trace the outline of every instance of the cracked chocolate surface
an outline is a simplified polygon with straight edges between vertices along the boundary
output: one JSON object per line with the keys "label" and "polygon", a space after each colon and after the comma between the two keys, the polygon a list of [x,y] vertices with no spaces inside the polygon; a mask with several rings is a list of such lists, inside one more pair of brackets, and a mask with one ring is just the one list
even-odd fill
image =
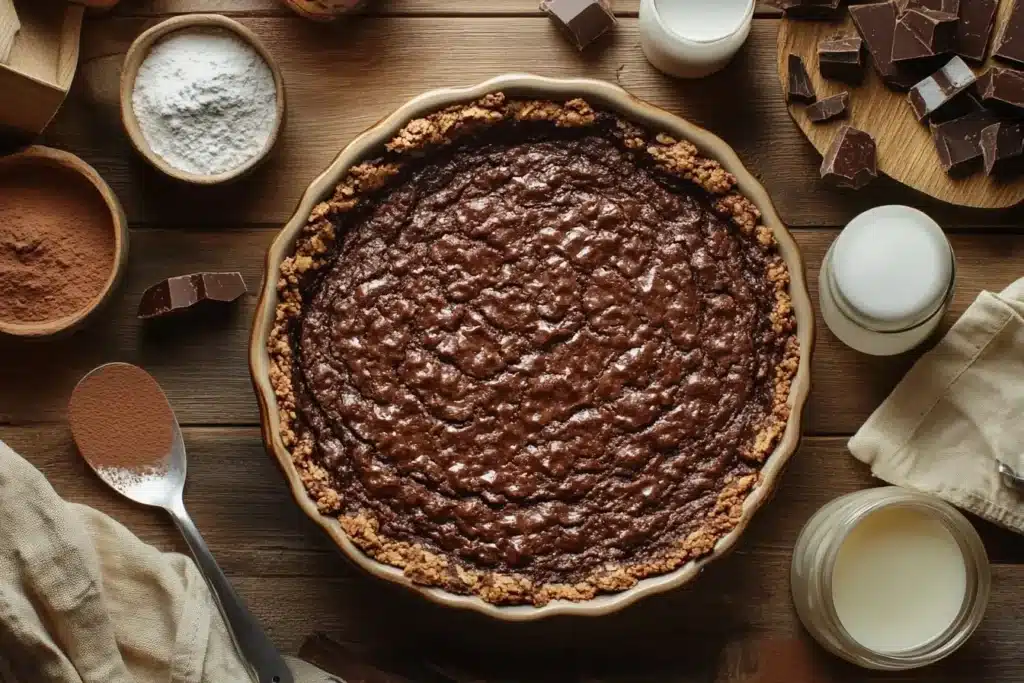
{"label": "cracked chocolate surface", "polygon": [[429,144],[392,143],[390,156],[357,170],[314,215],[292,258],[282,268],[280,322],[270,343],[285,438],[321,512],[337,516],[358,546],[380,561],[402,567],[414,580],[504,603],[588,598],[603,590],[618,590],[706,553],[738,521],[741,505],[785,425],[789,384],[797,355],[784,266],[752,203],[732,191],[736,180],[686,142],[653,135],[578,101],[563,104],[507,100],[499,95],[411,123],[405,131]]}

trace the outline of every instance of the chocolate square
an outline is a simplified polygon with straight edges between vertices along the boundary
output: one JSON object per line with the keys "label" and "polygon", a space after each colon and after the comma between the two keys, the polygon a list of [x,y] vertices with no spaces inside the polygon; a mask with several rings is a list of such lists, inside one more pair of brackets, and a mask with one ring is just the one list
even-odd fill
{"label": "chocolate square", "polygon": [[806,110],[809,119],[815,123],[820,123],[839,118],[847,118],[849,111],[849,105],[850,97],[849,92],[844,91],[836,95],[822,99],[808,106]]}
{"label": "chocolate square", "polygon": [[984,61],[993,29],[997,10],[999,5],[999,0],[960,0],[960,8],[958,14],[960,20],[955,31],[954,51],[963,58],[975,63]]}
{"label": "chocolate square", "polygon": [[582,50],[616,25],[616,19],[605,0],[542,0],[540,7],[558,26],[578,50]]}
{"label": "chocolate square", "polygon": [[1002,33],[999,44],[994,53],[994,57],[1002,60],[1024,65],[1024,2],[1020,0],[1014,0],[1009,17]]}
{"label": "chocolate square", "polygon": [[951,176],[962,177],[975,171],[982,161],[981,134],[985,128],[997,122],[995,115],[988,111],[979,111],[944,123],[931,125],[932,135],[942,168]]}
{"label": "chocolate square", "polygon": [[910,9],[903,13],[898,20],[894,36],[892,60],[898,62],[930,58],[953,51],[956,27],[959,20],[957,15],[928,9]]}
{"label": "chocolate square", "polygon": [[981,135],[981,144],[984,167],[986,174],[990,176],[999,175],[1017,174],[1024,170],[1024,125],[1017,123],[1002,122],[993,124],[983,129]]}
{"label": "chocolate square", "polygon": [[885,83],[891,87],[901,90],[907,90],[929,73],[930,69],[908,62],[897,63],[892,61],[893,46],[898,18],[898,8],[895,0],[849,7],[849,12],[859,33],[865,42],[874,67]]}
{"label": "chocolate square", "polygon": [[839,187],[859,189],[865,186],[877,177],[877,154],[875,141],[869,133],[847,126],[843,126],[823,158],[820,174],[823,179]]}
{"label": "chocolate square", "polygon": [[934,113],[938,111],[975,82],[975,74],[960,57],[953,57],[940,69],[914,86],[907,97],[915,115],[919,121],[925,120]]}
{"label": "chocolate square", "polygon": [[985,105],[1010,115],[1019,115],[1024,114],[1024,71],[1000,67],[992,67],[979,77],[975,85],[975,89]]}
{"label": "chocolate square", "polygon": [[822,41],[818,47],[819,71],[823,77],[841,81],[852,84],[859,84],[864,78],[863,39],[858,36],[845,36]]}

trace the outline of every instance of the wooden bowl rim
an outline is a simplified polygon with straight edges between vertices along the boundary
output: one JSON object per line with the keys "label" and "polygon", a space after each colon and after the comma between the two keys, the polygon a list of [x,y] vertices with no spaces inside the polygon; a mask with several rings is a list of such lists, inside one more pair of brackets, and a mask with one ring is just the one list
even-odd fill
{"label": "wooden bowl rim", "polygon": [[[715,135],[608,82],[585,78],[552,78],[513,72],[474,85],[433,90],[412,99],[348,143],[326,170],[309,185],[296,210],[268,249],[264,281],[257,304],[250,341],[250,371],[260,410],[262,435],[266,448],[276,458],[301,509],[328,534],[348,558],[369,573],[404,586],[441,605],[475,611],[504,621],[530,621],[557,615],[598,616],[614,613],[642,598],[682,586],[695,578],[707,564],[732,550],[755,512],[769,499],[786,464],[799,445],[804,408],[810,388],[810,371],[816,328],[803,258],[797,243],[779,217],[765,189],[745,167],[731,147]],[[271,379],[267,343],[275,319],[279,265],[291,251],[314,206],[330,194],[345,172],[359,162],[371,157],[409,121],[451,105],[468,102],[498,90],[512,96],[566,99],[581,97],[595,105],[610,109],[649,128],[687,139],[737,177],[739,190],[760,208],[764,224],[772,229],[791,274],[790,290],[801,351],[789,398],[791,413],[779,444],[761,468],[762,481],[743,502],[741,518],[734,529],[718,540],[712,552],[669,573],[647,578],[623,592],[602,594],[585,602],[553,601],[539,608],[531,605],[498,606],[474,596],[457,595],[438,588],[417,585],[400,570],[368,557],[348,538],[337,519],[320,514],[302,482],[281,437],[278,407]]]}
{"label": "wooden bowl rim", "polygon": [[0,321],[0,334],[16,337],[35,338],[47,337],[65,332],[77,327],[108,301],[119,283],[126,269],[128,252],[128,233],[127,220],[123,208],[113,190],[92,166],[72,153],[40,145],[33,145],[11,155],[0,157],[0,168],[21,164],[42,164],[60,167],[77,173],[87,179],[103,199],[111,214],[111,225],[115,239],[114,257],[110,273],[103,288],[86,307],[75,313],[58,319],[37,323],[13,323]]}
{"label": "wooden bowl rim", "polygon": [[[280,136],[286,113],[286,98],[284,81],[279,65],[256,34],[250,29],[234,19],[218,14],[188,14],[173,17],[157,23],[139,35],[130,46],[124,60],[119,85],[120,110],[122,123],[134,148],[153,166],[165,174],[177,180],[196,185],[210,186],[235,180],[248,174],[267,158]],[[231,170],[211,175],[203,175],[181,170],[171,165],[153,151],[142,132],[133,108],[132,101],[134,85],[139,69],[154,44],[171,33],[191,28],[219,28],[231,31],[252,46],[262,57],[270,69],[274,79],[276,90],[276,123],[264,148],[247,162]]]}

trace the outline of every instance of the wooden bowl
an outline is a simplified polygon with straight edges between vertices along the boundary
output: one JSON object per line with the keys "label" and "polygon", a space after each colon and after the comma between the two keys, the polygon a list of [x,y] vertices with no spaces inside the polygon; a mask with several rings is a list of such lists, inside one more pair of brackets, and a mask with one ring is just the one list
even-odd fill
{"label": "wooden bowl", "polygon": [[36,323],[15,323],[0,321],[0,334],[9,336],[27,338],[41,338],[71,331],[78,328],[111,299],[123,276],[128,260],[128,232],[126,216],[115,194],[94,168],[78,157],[68,152],[42,146],[32,146],[18,153],[0,158],[0,171],[16,166],[50,166],[71,170],[87,179],[101,196],[111,212],[111,228],[114,232],[114,257],[110,273],[102,290],[87,306],[75,313],[62,318]]}
{"label": "wooden bowl", "polygon": [[[557,615],[601,616],[615,612],[644,597],[682,586],[695,578],[709,564],[733,548],[757,510],[763,506],[777,486],[784,467],[799,445],[803,409],[810,389],[810,368],[815,326],[803,260],[795,240],[780,219],[766,191],[723,140],[669,112],[641,100],[612,83],[585,78],[557,79],[524,74],[506,74],[469,87],[434,90],[417,96],[353,140],[303,194],[296,211],[268,249],[265,274],[250,339],[250,369],[260,409],[263,439],[267,448],[283,469],[296,502],[332,539],[348,558],[371,574],[402,585],[435,602],[450,607],[473,610],[501,620],[526,621]],[[279,408],[270,374],[271,365],[267,345],[275,318],[280,265],[290,254],[315,205],[331,195],[344,173],[361,161],[379,156],[382,149],[409,121],[452,105],[468,102],[498,91],[514,97],[531,97],[564,101],[576,97],[619,114],[653,131],[663,131],[679,139],[687,139],[737,177],[739,191],[759,207],[764,225],[772,230],[791,275],[790,291],[800,347],[800,360],[789,394],[790,416],[780,442],[761,468],[762,482],[743,500],[741,517],[735,528],[718,540],[712,552],[667,574],[645,578],[624,592],[601,594],[585,602],[554,601],[539,607],[528,605],[499,606],[474,596],[457,595],[441,589],[417,585],[399,569],[380,563],[365,554],[351,541],[335,518],[320,514],[304,485],[280,434]]]}
{"label": "wooden bowl", "polygon": [[[138,36],[129,48],[124,61],[120,83],[120,106],[123,125],[135,149],[152,165],[167,175],[184,182],[199,185],[213,185],[237,179],[249,173],[265,159],[277,141],[284,120],[286,108],[285,88],[280,68],[259,39],[252,31],[233,19],[218,14],[192,14],[173,17],[150,28]],[[262,57],[269,67],[273,75],[276,89],[276,124],[264,148],[256,155],[242,165],[222,173],[210,175],[195,174],[174,167],[153,151],[142,132],[134,111],[132,100],[135,81],[141,65],[155,43],[172,32],[195,28],[216,28],[231,31],[254,48]]]}

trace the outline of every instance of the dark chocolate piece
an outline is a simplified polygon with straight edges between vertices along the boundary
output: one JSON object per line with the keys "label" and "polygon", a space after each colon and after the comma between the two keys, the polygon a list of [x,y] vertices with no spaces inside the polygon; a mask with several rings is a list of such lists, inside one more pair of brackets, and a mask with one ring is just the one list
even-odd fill
{"label": "dark chocolate piece", "polygon": [[908,89],[926,76],[929,70],[911,62],[896,63],[892,61],[893,43],[898,17],[896,0],[889,1],[849,7],[849,12],[859,33],[865,42],[874,67],[885,83],[891,87],[902,90]]}
{"label": "dark chocolate piece", "polygon": [[978,78],[975,88],[985,105],[1009,114],[1021,114],[1024,110],[1024,71],[1000,67],[992,67]]}
{"label": "dark chocolate piece", "polygon": [[836,17],[842,0],[777,0],[777,6],[782,9],[785,15],[790,18],[827,19]]}
{"label": "dark chocolate piece", "polygon": [[976,79],[975,74],[965,62],[959,57],[954,57],[940,69],[911,88],[908,100],[918,120],[923,121],[936,112],[973,84]]}
{"label": "dark chocolate piece", "polygon": [[582,50],[616,25],[616,19],[605,0],[542,0],[540,8],[549,15],[578,50]]}
{"label": "dark chocolate piece", "polygon": [[1024,2],[1020,0],[1015,0],[1011,9],[998,46],[992,56],[1002,60],[1024,65]]}
{"label": "dark chocolate piece", "polygon": [[213,273],[207,272],[169,278],[151,287],[144,292],[138,308],[138,318],[145,319],[160,317],[194,308],[201,305],[230,303],[238,299],[248,291],[240,273],[236,272]]}
{"label": "dark chocolate piece", "polygon": [[966,115],[986,110],[981,101],[969,90],[962,93],[954,98],[939,110],[931,115],[929,119],[929,124],[938,124],[953,120]]}
{"label": "dark chocolate piece", "polygon": [[957,15],[928,9],[910,9],[899,16],[894,35],[892,58],[893,62],[930,58],[953,51],[956,25],[959,21]]}
{"label": "dark chocolate piece", "polygon": [[877,177],[876,143],[869,133],[847,126],[842,126],[824,157],[820,172],[822,178],[840,187],[860,189]]}
{"label": "dark chocolate piece", "polygon": [[933,139],[942,167],[950,176],[961,177],[975,171],[982,159],[981,134],[983,129],[997,122],[995,115],[988,111],[979,111],[938,125],[932,124],[931,129]]}
{"label": "dark chocolate piece", "polygon": [[809,119],[815,123],[819,123],[839,118],[844,118],[848,116],[849,100],[849,93],[845,91],[818,101],[808,106],[806,111]]}
{"label": "dark chocolate piece", "polygon": [[959,21],[955,33],[954,50],[957,54],[970,61],[979,63],[985,60],[1000,0],[960,0]]}
{"label": "dark chocolate piece", "polygon": [[960,0],[901,0],[899,4],[900,10],[904,11],[916,9],[926,9],[949,13],[955,15],[959,13],[960,4]]}
{"label": "dark chocolate piece", "polygon": [[788,77],[787,102],[811,103],[817,99],[807,71],[802,58],[794,54],[788,54]]}
{"label": "dark chocolate piece", "polygon": [[852,84],[858,84],[863,81],[864,71],[863,48],[863,39],[858,36],[845,36],[822,41],[818,47],[819,70],[823,77],[838,80]]}
{"label": "dark chocolate piece", "polygon": [[984,128],[981,133],[981,147],[985,171],[987,175],[1005,175],[1011,173],[1018,173],[1024,170],[1024,125],[1017,123],[1009,123],[1003,122],[992,124]]}

